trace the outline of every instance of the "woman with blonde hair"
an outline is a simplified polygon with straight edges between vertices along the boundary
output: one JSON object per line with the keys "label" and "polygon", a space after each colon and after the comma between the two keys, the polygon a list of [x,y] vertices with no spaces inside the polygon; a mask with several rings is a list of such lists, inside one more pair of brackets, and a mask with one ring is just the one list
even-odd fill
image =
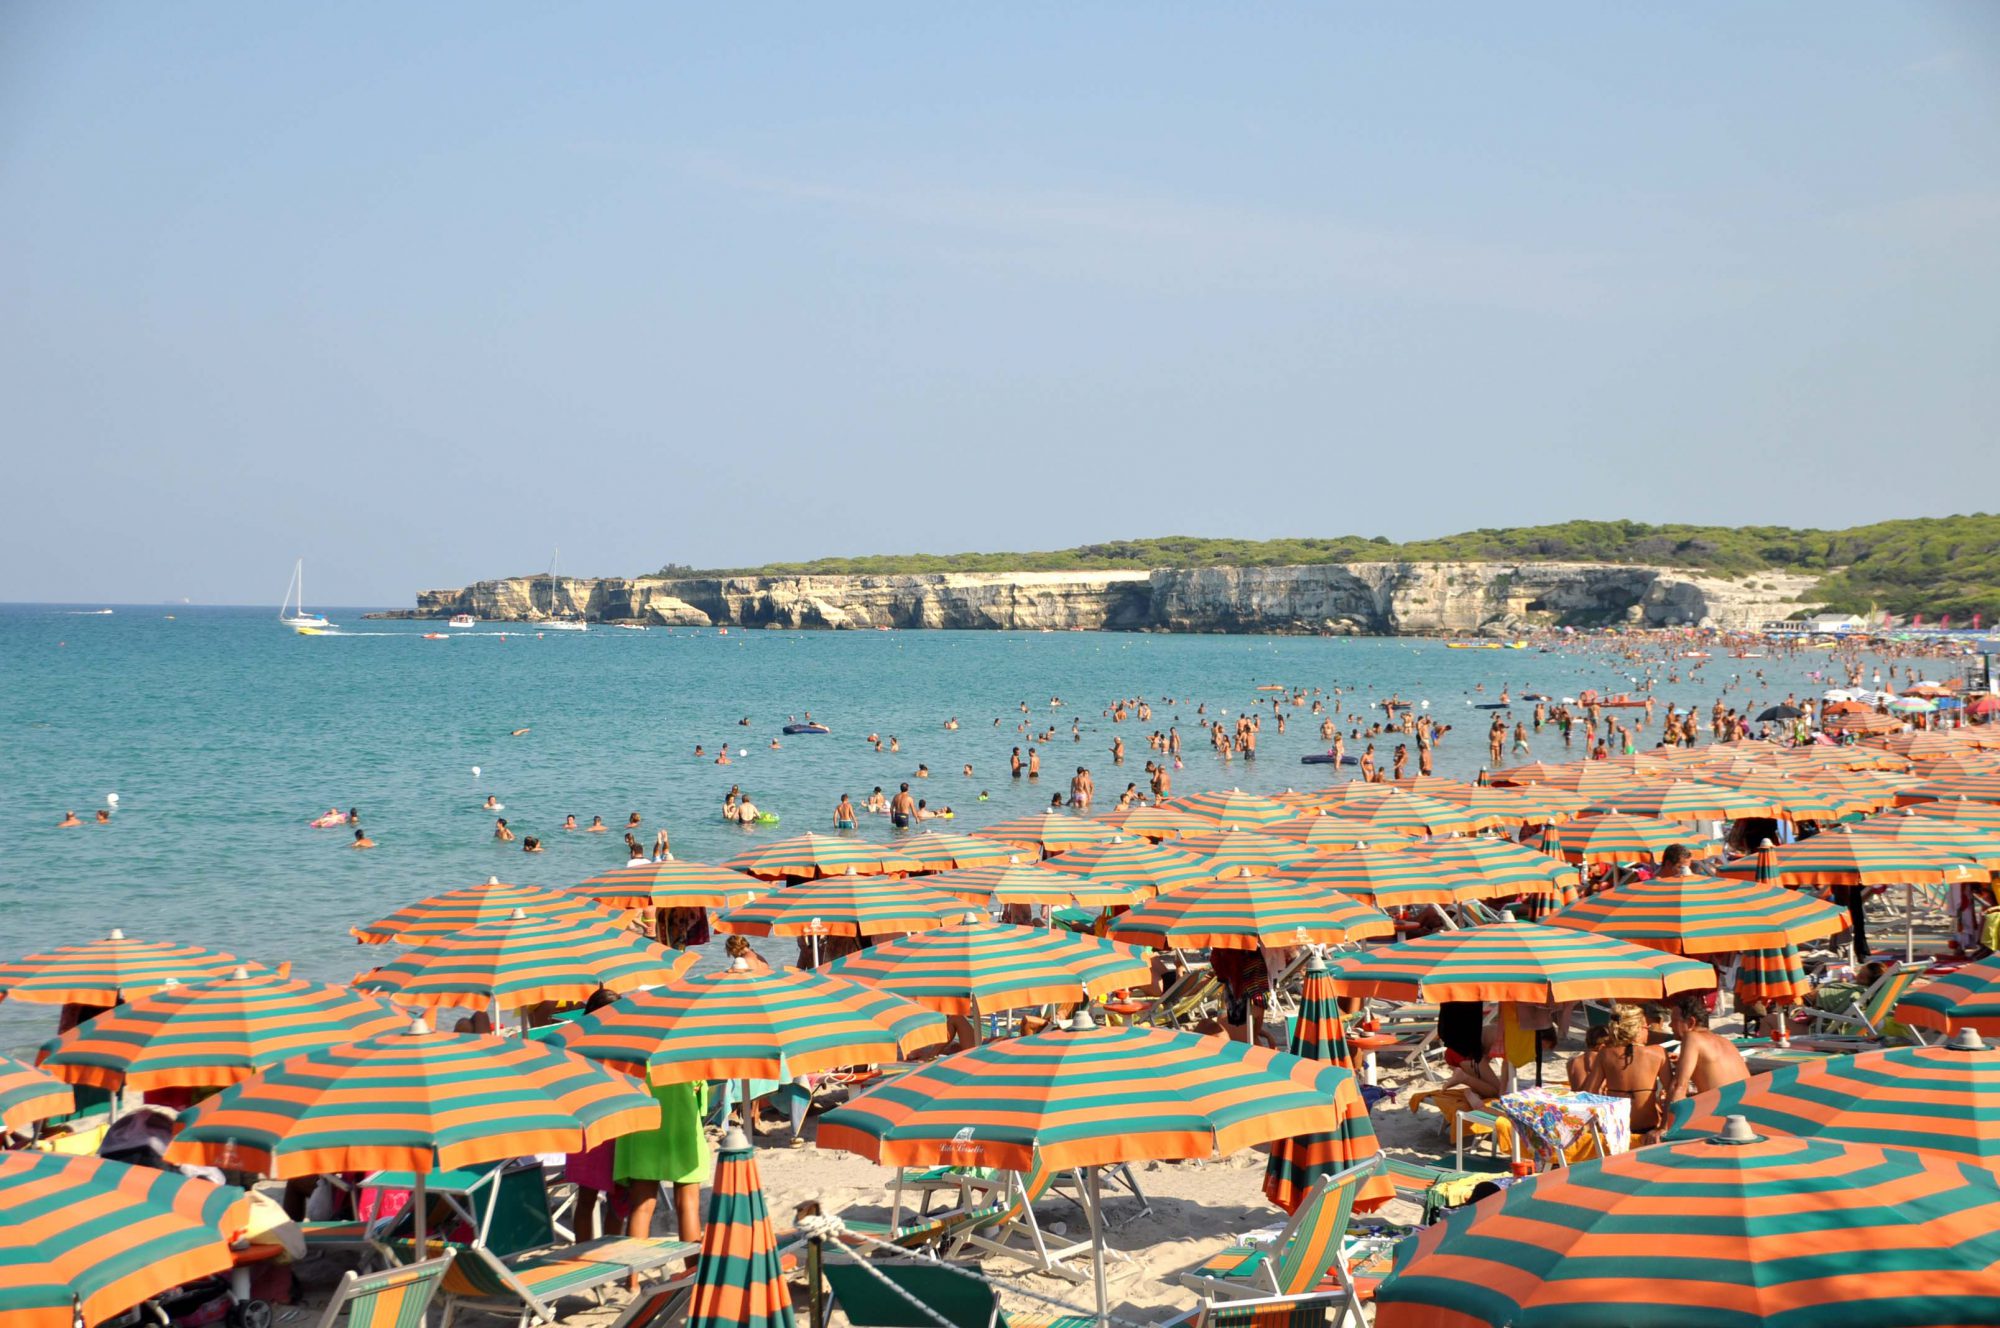
{"label": "woman with blonde hair", "polygon": [[1631,1132],[1635,1138],[1652,1135],[1660,1128],[1665,1097],[1665,1080],[1669,1062],[1664,1048],[1648,1043],[1647,1018],[1638,1005],[1619,1003],[1605,1043],[1590,1054],[1591,1064],[1582,1084],[1583,1091],[1605,1095],[1626,1097],[1631,1103]]}

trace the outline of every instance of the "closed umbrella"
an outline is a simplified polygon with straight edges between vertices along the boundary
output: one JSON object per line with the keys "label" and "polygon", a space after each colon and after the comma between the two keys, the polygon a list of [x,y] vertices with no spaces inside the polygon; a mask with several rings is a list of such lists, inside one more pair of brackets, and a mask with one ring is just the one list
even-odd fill
{"label": "closed umbrella", "polygon": [[[1270,1146],[1263,1188],[1268,1199],[1287,1212],[1294,1212],[1305,1195],[1322,1177],[1336,1173],[1365,1153],[1351,1136],[1351,1118],[1344,1113],[1343,1128],[1332,1132],[1312,1132],[1276,1139]],[[1303,1060],[1355,1069],[1355,1057],[1346,1037],[1337,995],[1330,986],[1324,961],[1316,954],[1305,966],[1299,1006],[1287,1050]],[[1378,1173],[1365,1180],[1354,1201],[1359,1208],[1374,1209],[1393,1197],[1393,1187],[1386,1174]]]}
{"label": "closed umbrella", "polygon": [[741,1129],[733,1126],[721,1142],[707,1218],[695,1267],[687,1328],[793,1328],[794,1315],[753,1148]]}

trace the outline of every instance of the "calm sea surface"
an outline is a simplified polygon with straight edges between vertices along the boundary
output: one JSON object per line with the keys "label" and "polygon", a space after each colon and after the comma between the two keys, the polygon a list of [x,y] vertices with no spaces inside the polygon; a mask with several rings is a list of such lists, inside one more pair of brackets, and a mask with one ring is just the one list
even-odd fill
{"label": "calm sea surface", "polygon": [[[332,612],[346,634],[304,639],[278,625],[269,609],[121,607],[107,617],[44,606],[0,606],[0,953],[10,957],[107,933],[208,944],[258,959],[293,959],[297,975],[346,981],[371,960],[346,931],[415,899],[488,878],[560,887],[623,861],[622,825],[637,810],[645,843],[664,825],[680,858],[716,862],[754,839],[827,829],[838,794],[894,786],[924,762],[934,773],[913,791],[958,812],[948,828],[965,830],[1042,808],[1079,763],[1093,768],[1102,810],[1143,770],[1148,730],[1179,722],[1186,760],[1174,789],[1323,787],[1334,772],[1297,761],[1322,747],[1316,721],[1298,712],[1282,736],[1266,718],[1257,761],[1219,762],[1196,728],[1195,704],[1228,716],[1257,701],[1261,682],[1347,689],[1343,712],[1396,693],[1459,726],[1440,748],[1437,773],[1469,778],[1484,762],[1487,712],[1469,709],[1475,684],[1562,695],[1629,688],[1637,668],[1595,646],[1564,652],[1447,650],[1440,641],[1052,633],[675,631],[503,632],[496,624],[424,641],[427,624],[365,623],[357,610]],[[1657,687],[1663,701],[1710,703],[1734,673],[1765,667],[1770,678],[1727,694],[1731,705],[1758,705],[1813,686],[1814,657],[1708,661],[1704,677]],[[1022,719],[1059,728],[1038,785],[1006,775]],[[51,1008],[0,1002],[0,1049],[28,1047],[53,1026]],[[734,782],[783,822],[747,830],[722,822],[719,803]],[[377,850],[352,852],[346,829],[308,829],[307,820],[333,807],[359,807]],[[492,793],[517,832],[546,838],[539,857],[493,840]],[[1152,699],[1154,723],[1112,725],[1100,712],[1116,696]],[[809,710],[835,731],[766,746],[788,716]],[[115,792],[119,803],[110,828],[55,829],[66,808],[88,819]],[[567,813],[615,826],[610,835],[562,834]],[[691,752],[726,742],[745,752],[721,769]],[[875,753],[862,740],[872,731],[901,737],[901,753]],[[1534,741],[1535,757],[1566,756],[1553,728]],[[1113,730],[1127,742],[1125,767],[1110,762]],[[887,838],[885,821],[864,816],[863,836]]]}

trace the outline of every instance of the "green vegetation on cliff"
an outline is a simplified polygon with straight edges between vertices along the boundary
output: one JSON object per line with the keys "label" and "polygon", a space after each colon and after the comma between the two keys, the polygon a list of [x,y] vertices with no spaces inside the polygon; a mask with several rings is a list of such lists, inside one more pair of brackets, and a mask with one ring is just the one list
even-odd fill
{"label": "green vegetation on cliff", "polygon": [[1821,573],[1817,597],[1837,611],[1864,612],[1873,607],[1901,614],[1984,613],[2000,618],[2000,516],[1982,514],[1903,520],[1833,531],[1766,526],[1730,527],[1585,521],[1525,528],[1485,529],[1398,545],[1380,537],[1348,536],[1257,541],[1179,537],[1110,542],[1045,552],[882,555],[773,564],[754,568],[701,570],[669,564],[664,576],[777,576],[1178,568],[1393,561],[1546,561],[1660,565],[1738,577],[1762,570]]}

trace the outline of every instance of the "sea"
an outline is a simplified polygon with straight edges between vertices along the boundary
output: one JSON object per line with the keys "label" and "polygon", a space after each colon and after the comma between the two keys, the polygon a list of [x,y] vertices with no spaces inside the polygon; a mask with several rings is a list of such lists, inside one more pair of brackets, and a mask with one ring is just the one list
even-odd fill
{"label": "sea", "polygon": [[[1336,774],[1299,758],[1324,749],[1316,718],[1294,711],[1277,734],[1262,685],[1342,690],[1341,712],[1381,718],[1374,701],[1398,695],[1455,727],[1440,746],[1436,774],[1471,778],[1486,762],[1486,704],[1505,688],[1560,697],[1634,690],[1648,670],[1599,637],[1522,650],[1451,650],[1440,640],[1041,632],[695,630],[539,632],[526,625],[369,621],[359,609],[330,610],[337,632],[306,638],[280,625],[269,608],[0,605],[0,954],[10,958],[110,933],[201,944],[269,962],[291,960],[295,976],[344,982],[383,957],[347,931],[423,897],[488,879],[562,887],[626,860],[622,828],[636,810],[644,844],[666,827],[677,858],[718,862],[758,839],[830,830],[835,801],[907,781],[960,832],[1045,808],[1079,765],[1092,769],[1103,811],[1130,780],[1144,785],[1148,731],[1179,727],[1185,758],[1173,790],[1323,788]],[[1671,659],[1652,644],[1660,702],[1762,706],[1819,690],[1829,657]],[[1197,705],[1225,720],[1260,704],[1266,713],[1256,760],[1218,760],[1198,728]],[[0,1000],[0,1049],[19,1054],[52,1030],[53,1008]],[[1036,782],[1008,777],[1009,750],[1030,745],[1020,724],[1056,730]],[[735,784],[780,822],[744,829],[721,819],[723,796]],[[314,829],[307,822],[331,809],[356,808],[377,849],[354,852],[348,828]],[[1153,722],[1112,724],[1104,710],[1117,697],[1150,700]],[[537,856],[494,838],[495,814],[547,845]],[[1581,758],[1551,728],[1530,740],[1535,758]],[[781,737],[781,725],[810,711],[830,735]],[[566,814],[603,817],[612,834],[563,833]],[[861,837],[888,840],[886,820],[864,815]],[[1126,741],[1122,767],[1110,758],[1114,735]],[[87,824],[56,829],[70,808]],[[1397,739],[1377,741],[1385,763]]]}

